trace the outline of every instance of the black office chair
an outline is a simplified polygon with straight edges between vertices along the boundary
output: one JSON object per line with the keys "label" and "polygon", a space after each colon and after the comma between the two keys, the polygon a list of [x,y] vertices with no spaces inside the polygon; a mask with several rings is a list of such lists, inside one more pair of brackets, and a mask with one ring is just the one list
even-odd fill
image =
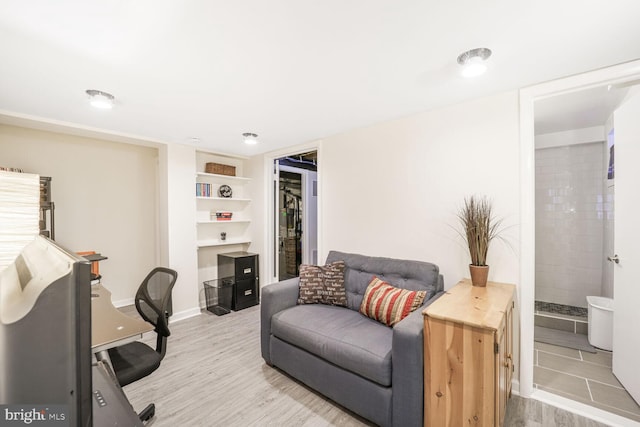
{"label": "black office chair", "polygon": [[[135,298],[135,303],[137,310],[144,320],[154,325],[157,338],[155,350],[146,344],[138,341],[109,349],[109,354],[114,372],[120,385],[124,386],[145,377],[155,371],[160,365],[166,351],[167,338],[170,334],[168,323],[172,289],[177,279],[177,272],[171,269],[162,267],[155,267],[146,277],[138,289]],[[153,417],[156,408],[152,403],[140,413],[140,419],[145,421]]]}

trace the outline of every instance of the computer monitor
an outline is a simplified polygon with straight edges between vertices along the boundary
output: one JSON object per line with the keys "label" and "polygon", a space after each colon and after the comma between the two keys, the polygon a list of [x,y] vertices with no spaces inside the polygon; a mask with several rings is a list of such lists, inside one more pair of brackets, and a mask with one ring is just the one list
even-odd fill
{"label": "computer monitor", "polygon": [[90,262],[62,248],[47,238],[39,236],[25,247],[13,263],[0,273],[0,421],[23,421],[66,420],[69,426],[92,426],[91,325]]}

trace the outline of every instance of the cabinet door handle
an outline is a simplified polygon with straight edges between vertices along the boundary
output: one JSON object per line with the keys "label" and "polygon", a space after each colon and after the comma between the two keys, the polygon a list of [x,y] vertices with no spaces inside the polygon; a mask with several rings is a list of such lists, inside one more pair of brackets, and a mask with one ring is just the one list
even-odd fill
{"label": "cabinet door handle", "polygon": [[511,355],[510,353],[505,355],[505,359],[504,366],[508,368],[509,367],[511,362],[510,362],[512,358],[512,353]]}

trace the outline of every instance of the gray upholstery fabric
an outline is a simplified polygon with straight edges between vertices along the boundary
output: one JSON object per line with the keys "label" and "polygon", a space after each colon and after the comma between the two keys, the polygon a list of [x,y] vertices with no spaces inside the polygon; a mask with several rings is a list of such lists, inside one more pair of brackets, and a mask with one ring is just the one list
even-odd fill
{"label": "gray upholstery fabric", "polygon": [[318,356],[327,361],[384,386],[391,386],[391,353],[393,330],[388,327],[381,327],[380,323],[352,310],[346,310],[342,307],[317,304],[315,305],[300,305],[280,312],[273,316],[271,326],[273,335],[284,341]]}
{"label": "gray upholstery fabric", "polygon": [[[340,404],[381,426],[408,427],[423,425],[423,325],[422,310],[442,294],[443,280],[436,265],[424,262],[397,260],[331,251],[326,262],[345,260],[345,286],[347,290],[348,308],[320,305],[296,305],[298,294],[298,278],[263,287],[261,299],[261,351],[265,361],[281,369]],[[348,357],[361,357],[345,333],[340,339],[328,338],[325,334],[332,334],[338,329],[336,325],[351,319],[349,315],[360,316],[368,321],[365,326],[391,332],[391,387],[381,385],[369,379],[373,374],[380,375],[376,366],[366,368],[367,375]],[[374,275],[398,287],[414,290],[428,290],[424,305],[391,328],[357,313],[366,288]],[[294,323],[302,323],[307,315],[315,320],[304,323],[304,327],[295,327]],[[376,358],[361,358],[358,363],[375,363]],[[334,322],[337,312],[332,310],[342,310],[350,315],[339,314]],[[366,338],[357,342],[365,346]],[[323,319],[320,313],[326,313],[327,318]],[[379,347],[376,352],[382,354]]]}
{"label": "gray upholstery fabric", "polygon": [[266,286],[261,289],[261,299],[260,303],[261,317],[261,354],[266,363],[271,365],[270,353],[271,321],[273,315],[286,309],[297,306],[299,278],[294,278],[288,280]]}
{"label": "gray upholstery fabric", "polygon": [[[272,356],[274,365],[343,406],[380,426],[392,426],[392,389],[388,387],[382,387],[342,368],[327,362],[312,354],[273,337],[272,342]],[[415,423],[406,426],[416,425]]]}
{"label": "gray upholstery fabric", "polygon": [[366,288],[375,276],[397,287],[412,290],[427,290],[425,301],[434,296],[438,290],[442,290],[442,285],[439,281],[439,268],[434,264],[426,262],[401,260],[379,257],[372,257],[335,251],[330,251],[327,258],[326,264],[340,260],[344,260],[346,265],[345,270],[345,286],[347,293],[347,306],[353,310],[359,310]]}

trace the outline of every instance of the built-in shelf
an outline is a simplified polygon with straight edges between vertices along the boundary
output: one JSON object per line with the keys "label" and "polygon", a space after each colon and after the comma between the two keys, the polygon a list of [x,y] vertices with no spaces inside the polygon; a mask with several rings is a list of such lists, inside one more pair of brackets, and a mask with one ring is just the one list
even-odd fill
{"label": "built-in shelf", "polygon": [[240,219],[233,219],[229,220],[220,220],[222,221],[217,220],[213,220],[197,221],[197,224],[218,224],[239,223],[250,223],[250,220]]}
{"label": "built-in shelf", "polygon": [[[252,222],[254,201],[252,204],[252,184],[256,180],[243,176],[247,172],[248,158],[241,156],[233,156],[201,151],[195,151],[195,169],[190,173],[195,185],[191,185],[191,190],[194,197],[195,213],[191,227],[195,227],[195,253],[197,260],[197,272],[199,287],[199,295],[201,307],[210,305],[209,297],[202,284],[219,278],[218,265],[218,255],[234,252],[251,250],[253,229]],[[226,171],[224,166],[235,168],[236,176],[204,172],[212,161],[224,167],[215,171]],[[231,213],[231,219],[221,221],[217,219],[217,213]],[[221,186],[231,187],[231,197],[220,197],[221,194],[229,195],[229,190]],[[228,214],[219,216],[229,218]]]}
{"label": "built-in shelf", "polygon": [[[198,238],[197,242],[198,248],[204,248],[220,246],[245,245],[252,243],[248,225],[251,221],[248,217],[248,205],[251,199],[247,197],[246,188],[251,179],[240,176],[234,176],[203,172],[196,172],[196,184],[203,184],[205,191],[197,192],[200,187],[196,186],[196,194],[208,194],[208,196],[196,196],[197,206],[196,224],[198,228]],[[215,211],[225,211],[232,212],[235,217],[228,221],[219,221],[215,219]],[[227,184],[233,189],[233,197],[219,197],[218,192],[219,186]],[[226,240],[220,239],[226,232]]]}
{"label": "built-in shelf", "polygon": [[223,180],[234,182],[247,182],[251,181],[251,178],[242,177],[238,176],[222,175],[218,174],[214,174],[203,172],[197,172],[197,176],[213,178],[217,181],[225,181]]}
{"label": "built-in shelf", "polygon": [[216,197],[212,197],[196,196],[196,199],[203,200],[218,201],[231,202],[235,201],[236,202],[250,202],[251,200],[252,199],[242,198],[235,198],[231,197],[231,198]]}
{"label": "built-in shelf", "polygon": [[252,241],[248,239],[235,239],[222,241],[218,239],[214,239],[210,240],[202,240],[197,242],[198,248],[210,247],[219,246],[235,245],[248,244]]}

